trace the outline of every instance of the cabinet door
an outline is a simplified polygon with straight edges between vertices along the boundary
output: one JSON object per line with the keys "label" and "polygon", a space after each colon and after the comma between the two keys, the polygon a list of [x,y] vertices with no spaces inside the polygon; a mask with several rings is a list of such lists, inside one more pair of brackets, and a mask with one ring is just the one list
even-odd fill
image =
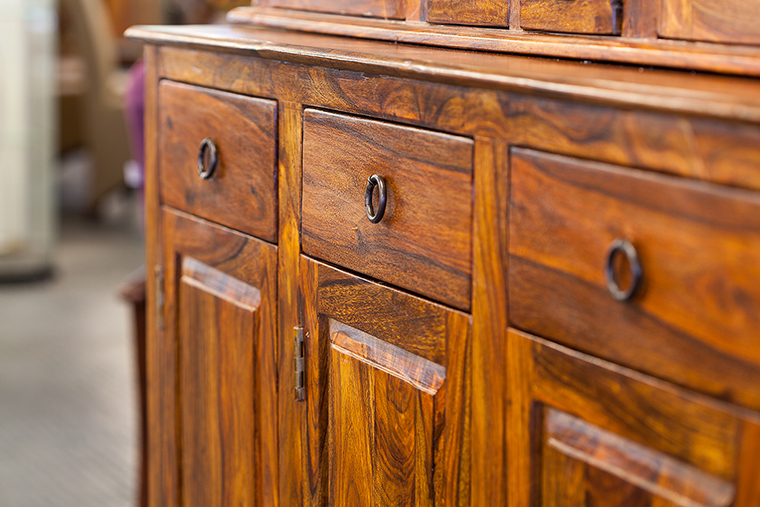
{"label": "cabinet door", "polygon": [[175,211],[163,210],[166,277],[166,312],[164,327],[176,349],[178,464],[181,505],[185,507],[242,507],[272,505],[277,482],[275,330],[276,302],[276,246]]}
{"label": "cabinet door", "polygon": [[470,316],[348,274],[304,257],[301,264],[301,300],[304,322],[306,434],[304,491],[307,505],[352,507],[466,505],[469,483],[469,451],[464,431],[468,418],[467,346],[470,333]]}
{"label": "cabinet door", "polygon": [[532,336],[511,329],[508,336],[509,366],[508,442],[509,464],[508,494],[510,507],[544,506],[549,507],[617,506],[643,507],[687,506],[700,507],[757,506],[760,500],[757,478],[760,462],[760,429],[758,415]]}

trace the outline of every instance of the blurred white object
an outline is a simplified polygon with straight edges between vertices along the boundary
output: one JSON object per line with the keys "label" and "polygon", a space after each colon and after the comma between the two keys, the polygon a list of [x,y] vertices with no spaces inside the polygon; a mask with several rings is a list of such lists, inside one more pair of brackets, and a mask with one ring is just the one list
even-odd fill
{"label": "blurred white object", "polygon": [[0,0],[0,278],[21,278],[49,271],[54,241],[55,207],[54,147],[55,131],[55,67],[57,16],[54,2],[50,0]]}

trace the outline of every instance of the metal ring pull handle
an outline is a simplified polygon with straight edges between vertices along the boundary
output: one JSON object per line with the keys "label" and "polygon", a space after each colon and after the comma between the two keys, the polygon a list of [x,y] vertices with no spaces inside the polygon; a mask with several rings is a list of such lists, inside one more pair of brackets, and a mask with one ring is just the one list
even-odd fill
{"label": "metal ring pull handle", "polygon": [[[382,220],[386,207],[387,198],[385,180],[380,176],[376,174],[369,177],[365,193],[365,206],[368,219],[373,223],[378,223]],[[378,187],[379,199],[377,210],[375,212],[373,205],[373,195],[375,187]]]}
{"label": "metal ring pull handle", "polygon": [[[620,239],[616,239],[609,247],[606,256],[605,275],[608,290],[614,299],[622,302],[630,300],[638,289],[641,283],[643,273],[637,252],[633,245],[628,241]],[[631,281],[627,289],[620,288],[615,276],[614,263],[615,256],[619,254],[625,255],[630,266],[631,274]]]}
{"label": "metal ring pull handle", "polygon": [[197,162],[198,172],[200,177],[205,180],[212,178],[217,168],[219,160],[217,147],[214,141],[209,137],[203,140],[200,145]]}

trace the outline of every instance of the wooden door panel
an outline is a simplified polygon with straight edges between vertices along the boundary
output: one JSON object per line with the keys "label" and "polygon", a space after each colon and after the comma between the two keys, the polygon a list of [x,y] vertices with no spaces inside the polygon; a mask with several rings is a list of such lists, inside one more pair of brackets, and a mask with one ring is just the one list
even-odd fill
{"label": "wooden door panel", "polygon": [[305,384],[307,406],[304,491],[308,506],[422,506],[467,504],[469,475],[469,448],[463,434],[468,420],[467,344],[470,333],[470,319],[468,315],[368,281],[302,256],[301,273],[301,306],[304,318]]}
{"label": "wooden door panel", "polygon": [[165,376],[175,379],[176,407],[176,460],[183,507],[245,507],[276,505],[277,473],[276,321],[276,278],[277,248],[271,244],[165,207],[163,213],[165,270],[165,298],[164,329],[177,357],[165,366]]}
{"label": "wooden door panel", "polygon": [[508,480],[510,506],[691,506],[718,507],[756,505],[760,498],[757,491],[753,458],[760,453],[757,440],[759,415],[677,387],[673,385],[511,329],[508,336],[509,367],[508,442],[509,463]]}
{"label": "wooden door panel", "polygon": [[255,467],[254,433],[255,423],[254,410],[253,345],[259,333],[261,296],[258,290],[187,256],[183,260],[179,294],[180,386],[182,438],[182,477],[184,505],[188,507],[256,506],[253,476],[257,478]]}
{"label": "wooden door panel", "polygon": [[[433,505],[433,456],[436,437],[434,433],[434,413],[443,413],[443,395],[437,396],[445,378],[446,368],[331,319],[328,324],[330,331],[330,368],[328,440],[331,455],[329,473],[330,505],[411,505],[420,506]],[[356,482],[354,477],[365,477],[366,481]]]}

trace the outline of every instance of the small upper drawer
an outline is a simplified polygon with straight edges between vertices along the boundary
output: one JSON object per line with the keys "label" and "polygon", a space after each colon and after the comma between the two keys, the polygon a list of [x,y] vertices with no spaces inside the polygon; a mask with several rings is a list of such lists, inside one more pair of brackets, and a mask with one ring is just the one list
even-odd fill
{"label": "small upper drawer", "polygon": [[406,0],[261,0],[261,4],[265,6],[278,7],[301,10],[361,16],[376,17],[388,19],[406,19]]}
{"label": "small upper drawer", "polygon": [[[304,253],[435,299],[460,309],[469,309],[471,288],[472,180],[473,144],[469,139],[428,131],[307,109],[304,116],[303,143],[303,197],[302,240]],[[382,218],[377,224],[370,221],[365,200],[368,190],[374,213],[379,214],[379,187],[371,189],[367,179],[377,174],[384,180],[386,205]]]}
{"label": "small upper drawer", "polygon": [[521,0],[520,4],[521,8],[520,13],[521,25],[523,29],[548,31],[568,33],[609,35],[617,35],[621,34],[622,16],[622,0]]}
{"label": "small upper drawer", "polygon": [[[165,204],[272,242],[276,240],[277,225],[276,170],[276,144],[275,137],[276,105],[274,101],[252,98],[163,80],[159,87],[159,163],[161,200]],[[214,146],[216,150],[217,164],[212,163]]]}
{"label": "small upper drawer", "polygon": [[666,38],[731,43],[760,44],[760,0],[660,0],[660,12],[659,35]]}
{"label": "small upper drawer", "polygon": [[729,389],[710,393],[760,406],[760,394],[754,386],[747,391],[747,379],[760,379],[760,196],[751,192],[647,172],[515,148],[511,154],[509,265],[509,317],[512,325],[616,362],[707,391],[728,383]]}

